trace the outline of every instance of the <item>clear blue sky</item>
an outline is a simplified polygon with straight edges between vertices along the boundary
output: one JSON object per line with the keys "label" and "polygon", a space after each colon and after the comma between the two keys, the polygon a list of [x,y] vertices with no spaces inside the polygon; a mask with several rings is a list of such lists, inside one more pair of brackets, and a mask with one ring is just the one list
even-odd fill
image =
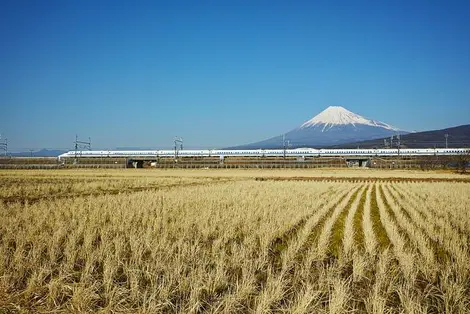
{"label": "clear blue sky", "polygon": [[11,149],[46,148],[71,148],[76,133],[84,140],[90,136],[96,148],[113,148],[118,146],[171,147],[174,135],[182,136],[187,147],[221,147],[257,141],[289,131],[331,105],[341,105],[356,113],[391,124],[406,130],[428,130],[470,123],[470,1],[199,1],[30,1],[2,0],[0,4],[0,132],[8,137]]}

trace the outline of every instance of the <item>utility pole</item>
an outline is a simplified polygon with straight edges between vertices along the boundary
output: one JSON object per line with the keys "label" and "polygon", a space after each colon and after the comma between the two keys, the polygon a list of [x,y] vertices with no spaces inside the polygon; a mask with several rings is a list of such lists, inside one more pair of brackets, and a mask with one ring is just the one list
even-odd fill
{"label": "utility pole", "polygon": [[285,134],[283,134],[283,159],[286,159],[286,152],[287,150],[290,146],[290,140],[286,140],[285,138]]}
{"label": "utility pole", "polygon": [[400,134],[397,134],[397,142],[398,156],[400,155]]}
{"label": "utility pole", "polygon": [[443,136],[445,136],[445,145],[447,146],[445,146],[447,150],[448,146],[448,137],[449,135],[447,133]]}
{"label": "utility pole", "polygon": [[283,134],[283,159],[286,159],[286,147],[285,138],[285,134]]}

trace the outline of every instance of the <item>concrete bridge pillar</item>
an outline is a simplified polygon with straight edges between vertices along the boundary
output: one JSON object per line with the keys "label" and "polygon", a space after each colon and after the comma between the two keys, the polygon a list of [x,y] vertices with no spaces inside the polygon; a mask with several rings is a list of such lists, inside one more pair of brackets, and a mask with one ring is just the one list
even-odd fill
{"label": "concrete bridge pillar", "polygon": [[130,163],[133,166],[131,167],[138,168],[143,168],[144,161],[142,160],[131,160]]}

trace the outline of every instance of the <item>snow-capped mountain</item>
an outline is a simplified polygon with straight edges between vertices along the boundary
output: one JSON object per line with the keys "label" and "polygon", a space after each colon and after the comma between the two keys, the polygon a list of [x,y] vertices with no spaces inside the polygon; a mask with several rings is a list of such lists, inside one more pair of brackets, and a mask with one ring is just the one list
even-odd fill
{"label": "snow-capped mountain", "polygon": [[322,126],[322,132],[327,131],[332,128],[339,125],[349,125],[356,126],[356,124],[361,125],[367,125],[377,127],[381,127],[390,130],[395,131],[399,130],[385,123],[379,121],[367,119],[344,108],[340,106],[331,106],[326,109],[311,119],[302,124],[300,128],[307,128],[311,127]]}
{"label": "snow-capped mountain", "polygon": [[300,125],[301,126],[284,134],[262,141],[238,147],[236,148],[249,148],[253,149],[260,148],[279,148],[283,147],[283,138],[290,143],[290,147],[322,147],[386,137],[398,134],[404,134],[408,133],[383,122],[366,118],[350,111],[340,106],[330,106],[316,116]]}

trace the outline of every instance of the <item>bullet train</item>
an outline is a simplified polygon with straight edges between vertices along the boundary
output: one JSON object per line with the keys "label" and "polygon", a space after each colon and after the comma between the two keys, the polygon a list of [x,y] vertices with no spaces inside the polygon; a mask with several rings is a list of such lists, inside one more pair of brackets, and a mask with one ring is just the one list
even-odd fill
{"label": "bullet train", "polygon": [[236,157],[281,157],[285,156],[290,157],[335,157],[362,156],[366,157],[383,156],[433,156],[469,154],[470,148],[451,148],[405,149],[323,149],[301,148],[295,149],[267,149],[245,150],[180,150],[176,152],[172,150],[118,151],[107,150],[93,151],[70,151],[58,156],[58,159],[69,157],[104,157],[137,158],[143,159],[148,158],[152,159],[160,157],[175,157],[175,153],[179,157]]}

